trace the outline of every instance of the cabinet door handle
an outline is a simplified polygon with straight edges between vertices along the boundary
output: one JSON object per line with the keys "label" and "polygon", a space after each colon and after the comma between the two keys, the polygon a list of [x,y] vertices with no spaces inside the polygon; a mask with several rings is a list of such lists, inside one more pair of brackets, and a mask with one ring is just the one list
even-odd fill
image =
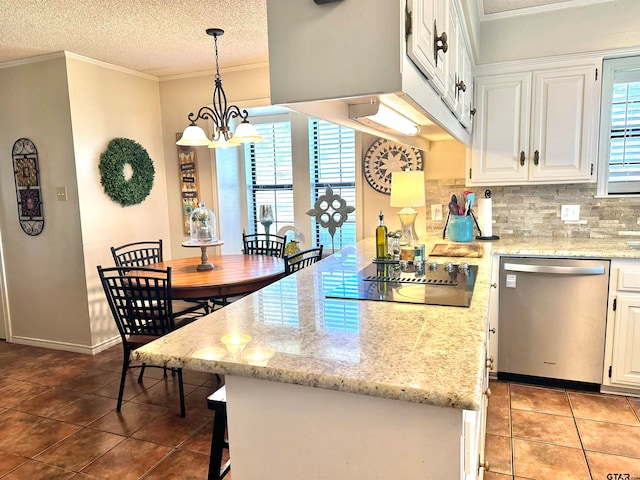
{"label": "cabinet door handle", "polygon": [[525,152],[523,151],[521,151],[520,156],[520,165],[523,166],[525,165]]}
{"label": "cabinet door handle", "polygon": [[436,20],[434,18],[434,44],[433,42],[435,64],[437,67],[438,61],[438,51],[441,50],[445,53],[448,51],[448,44],[447,42],[448,38],[446,32],[442,32],[438,37]]}
{"label": "cabinet door handle", "polygon": [[534,165],[537,166],[539,165],[539,152],[537,149],[534,153]]}
{"label": "cabinet door handle", "polygon": [[459,93],[459,91],[466,92],[466,87],[465,83],[461,80],[460,81],[456,83],[456,88]]}
{"label": "cabinet door handle", "polygon": [[490,359],[486,359],[486,367],[490,369],[491,370],[493,370],[494,366],[494,361],[493,357],[488,358]]}

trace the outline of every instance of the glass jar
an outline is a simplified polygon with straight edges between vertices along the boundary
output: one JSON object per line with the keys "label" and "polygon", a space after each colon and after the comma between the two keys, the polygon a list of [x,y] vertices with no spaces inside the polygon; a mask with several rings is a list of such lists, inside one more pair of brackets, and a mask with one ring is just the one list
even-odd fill
{"label": "glass jar", "polygon": [[470,242],[473,240],[474,232],[474,225],[471,216],[467,215],[451,215],[448,227],[448,235],[450,240],[456,242]]}
{"label": "glass jar", "polygon": [[202,243],[204,244],[217,242],[216,219],[214,212],[206,207],[204,203],[199,203],[197,208],[193,210],[190,216],[190,237],[191,243]]}

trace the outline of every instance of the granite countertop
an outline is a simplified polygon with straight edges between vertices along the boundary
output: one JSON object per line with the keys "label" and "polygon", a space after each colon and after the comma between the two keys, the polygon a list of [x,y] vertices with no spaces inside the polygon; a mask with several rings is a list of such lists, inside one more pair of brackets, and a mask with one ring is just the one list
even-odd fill
{"label": "granite countertop", "polygon": [[615,258],[640,258],[640,249],[629,247],[629,243],[634,243],[640,246],[640,239],[637,240],[623,237],[603,239],[538,237],[530,238],[503,236],[500,240],[490,243],[490,247],[493,254],[502,255],[520,255],[568,257]]}
{"label": "granite countertop", "polygon": [[[140,361],[214,373],[242,376],[453,408],[477,410],[481,402],[486,346],[487,318],[491,254],[463,260],[479,265],[471,307],[447,307],[402,303],[324,298],[327,293],[370,263],[375,251],[373,239],[364,239],[356,247],[346,249],[229,305],[135,351],[134,356]],[[274,351],[266,366],[249,365],[243,354],[228,354],[221,339],[228,334],[244,334],[252,337],[243,353],[256,346]],[[435,236],[424,244],[429,253],[434,243],[444,243]],[[438,262],[445,262],[448,258],[439,257]]]}
{"label": "granite countertop", "polygon": [[[464,258],[468,263],[479,265],[471,306],[467,308],[325,298],[325,294],[370,263],[374,252],[374,239],[367,239],[316,264],[233,303],[133,352],[136,358],[145,362],[208,372],[249,377],[453,408],[478,410],[481,399],[485,356],[491,262],[494,255],[574,256],[600,258],[640,258],[640,251],[627,246],[628,239],[602,239],[510,238],[506,237],[494,242],[483,242],[484,254],[481,258]],[[229,354],[221,340],[228,334],[246,334],[251,338],[243,354]],[[250,365],[244,356],[257,346],[275,353],[265,366]],[[430,252],[435,243],[449,243],[433,234],[425,238],[426,252]],[[438,262],[463,260],[438,257]]]}

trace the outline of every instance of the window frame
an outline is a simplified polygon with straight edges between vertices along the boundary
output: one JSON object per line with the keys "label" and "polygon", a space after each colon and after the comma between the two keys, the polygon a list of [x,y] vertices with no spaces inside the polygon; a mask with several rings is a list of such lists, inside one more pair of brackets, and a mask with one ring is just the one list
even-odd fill
{"label": "window frame", "polygon": [[[269,115],[256,116],[252,118],[252,122],[258,129],[260,125],[268,124],[283,123],[289,123],[289,154],[291,158],[291,166],[292,172],[291,183],[283,184],[276,183],[272,184],[254,184],[254,173],[253,156],[251,153],[252,148],[255,148],[255,144],[247,144],[243,150],[245,160],[248,226],[256,233],[262,232],[263,228],[260,223],[258,216],[258,203],[256,200],[256,191],[273,191],[275,196],[277,191],[291,191],[291,204],[294,217],[295,217],[295,180],[293,158],[292,123],[288,114],[277,114]],[[274,209],[274,214],[275,220],[269,233],[277,233],[278,229],[289,224],[293,224],[293,220],[278,220],[278,207],[273,203]]]}
{"label": "window frame", "polygon": [[[353,189],[353,206],[356,207],[358,198],[357,183],[358,170],[357,169],[357,140],[356,131],[351,128],[321,119],[309,116],[308,121],[309,136],[308,141],[309,148],[311,205],[314,205],[317,200],[325,191],[328,186],[335,190],[339,190],[344,188]],[[349,130],[348,134],[353,135],[353,181],[321,181],[319,177],[320,174],[319,163],[321,157],[318,153],[320,146],[315,140],[316,136],[311,133],[315,128],[319,129],[322,123],[334,125],[337,129],[340,135],[343,130]],[[317,247],[322,244],[327,253],[332,252],[332,247],[336,247],[336,251],[354,245],[357,241],[357,215],[355,211],[349,215],[348,224],[353,226],[353,242],[345,242],[344,234],[344,230],[341,226],[336,233],[338,240],[329,245],[322,243],[322,228],[316,220],[312,218],[312,228],[313,246]]]}
{"label": "window frame", "polygon": [[[602,77],[602,88],[600,120],[597,192],[598,197],[614,198],[619,197],[625,198],[640,197],[640,181],[631,181],[627,183],[632,191],[628,193],[620,192],[610,192],[609,171],[611,131],[611,124],[613,105],[613,89],[616,74],[627,72],[637,72],[638,81],[640,81],[640,56],[610,57],[603,60]],[[638,170],[640,175],[640,164]]]}

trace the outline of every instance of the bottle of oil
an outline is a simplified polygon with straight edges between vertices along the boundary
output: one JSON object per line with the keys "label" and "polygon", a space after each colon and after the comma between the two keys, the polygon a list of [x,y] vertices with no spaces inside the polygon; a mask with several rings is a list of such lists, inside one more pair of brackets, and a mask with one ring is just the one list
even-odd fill
{"label": "bottle of oil", "polygon": [[376,228],[376,257],[379,259],[386,259],[388,255],[387,240],[387,228],[384,224],[384,216],[381,209],[379,215],[379,224]]}

